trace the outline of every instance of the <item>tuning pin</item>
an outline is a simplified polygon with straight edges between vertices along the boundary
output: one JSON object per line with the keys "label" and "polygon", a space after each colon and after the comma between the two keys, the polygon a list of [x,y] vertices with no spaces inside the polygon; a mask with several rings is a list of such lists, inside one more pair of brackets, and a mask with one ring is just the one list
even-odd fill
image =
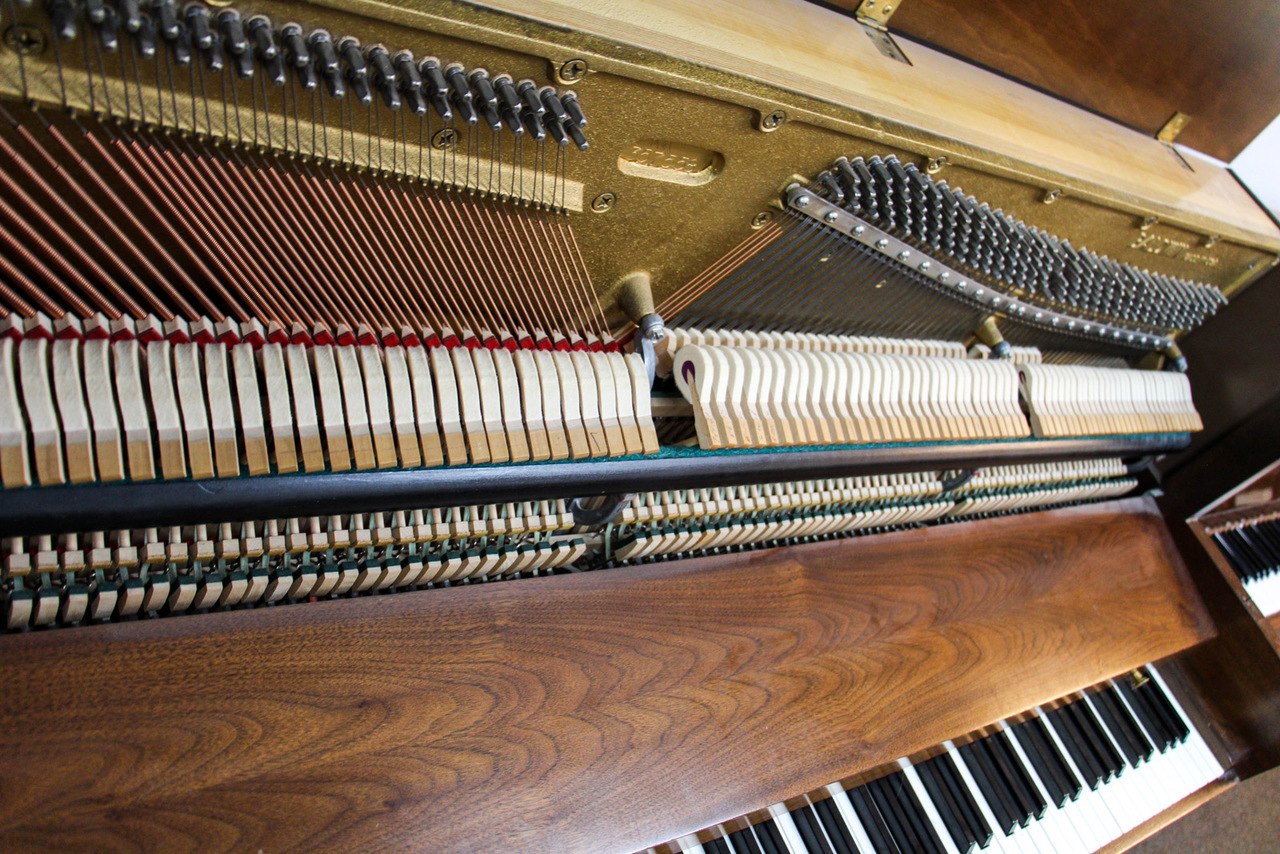
{"label": "tuning pin", "polygon": [[449,84],[450,98],[453,105],[457,110],[459,118],[467,124],[477,124],[478,118],[473,105],[473,96],[465,74],[465,69],[461,64],[453,63],[444,69],[444,75]]}
{"label": "tuning pin", "polygon": [[557,122],[565,122],[567,118],[563,105],[554,88],[549,86],[544,86],[538,93],[541,100],[550,118],[552,118]]}
{"label": "tuning pin", "polygon": [[192,50],[191,46],[190,35],[187,29],[180,26],[176,37],[168,41],[174,56],[176,64],[181,67],[185,67],[190,64],[192,57]]}
{"label": "tuning pin", "polygon": [[84,6],[85,10],[86,18],[90,23],[96,26],[103,24],[106,18],[107,8],[103,0],[85,0]]}
{"label": "tuning pin", "polygon": [[419,64],[419,70],[423,80],[424,92],[442,120],[447,121],[452,118],[452,112],[448,98],[450,90],[438,60],[434,57],[427,57]]}
{"label": "tuning pin", "polygon": [[342,71],[332,39],[329,33],[324,30],[314,30],[307,41],[315,59],[315,66],[324,79],[331,97],[342,98],[346,92]]}
{"label": "tuning pin", "polygon": [[369,86],[368,71],[359,41],[352,37],[344,36],[337,44],[338,53],[346,64],[346,71],[345,78],[352,91],[360,102],[366,106],[371,104],[373,99],[371,90]]}
{"label": "tuning pin", "polygon": [[563,108],[570,122],[581,128],[587,127],[587,118],[582,110],[576,93],[572,91],[567,91],[560,96],[560,98]]}
{"label": "tuning pin", "polygon": [[212,46],[214,37],[210,27],[209,14],[207,9],[204,5],[197,3],[192,3],[187,5],[184,11],[184,17],[190,32],[193,46],[202,51],[208,50]]}
{"label": "tuning pin", "polygon": [[399,109],[401,105],[401,99],[395,71],[390,55],[386,49],[379,44],[368,48],[367,59],[373,70],[372,79],[374,85],[382,96],[384,102],[389,109]]}
{"label": "tuning pin", "polygon": [[273,26],[269,18],[262,15],[253,15],[246,23],[246,30],[253,45],[254,53],[265,69],[268,79],[277,86],[284,86],[286,78],[283,58],[275,39]]}
{"label": "tuning pin", "polygon": [[280,34],[285,61],[294,69],[304,90],[315,91],[318,81],[312,59],[302,28],[299,24],[291,22],[282,27]]}
{"label": "tuning pin", "polygon": [[167,41],[176,41],[181,33],[182,29],[178,19],[177,11],[173,0],[153,0],[152,7],[157,26],[157,30],[160,37]]}
{"label": "tuning pin", "polygon": [[580,127],[571,121],[566,121],[561,123],[565,131],[570,139],[579,150],[584,152],[589,149],[589,144]]}
{"label": "tuning pin", "polygon": [[119,31],[118,16],[114,9],[106,6],[102,21],[97,25],[96,29],[101,47],[108,52],[113,52],[117,50],[119,45]]}
{"label": "tuning pin", "polygon": [[406,105],[409,110],[418,115],[424,115],[427,109],[427,104],[423,94],[423,80],[412,54],[408,51],[402,51],[396,54],[392,62],[398,77],[399,87]]}
{"label": "tuning pin", "polygon": [[58,38],[62,40],[70,40],[75,38],[77,33],[76,21],[78,12],[76,5],[70,0],[50,0],[47,6],[48,13],[54,34]]}
{"label": "tuning pin", "polygon": [[118,0],[118,12],[120,22],[127,33],[133,34],[139,32],[142,26],[141,13],[138,0]]}
{"label": "tuning pin", "polygon": [[524,133],[520,115],[522,105],[520,97],[516,90],[511,75],[502,74],[493,79],[493,83],[498,95],[500,112],[504,121],[513,134],[518,136]]}
{"label": "tuning pin", "polygon": [[565,130],[561,122],[557,119],[552,114],[548,113],[542,117],[541,121],[546,130],[547,134],[560,146],[564,146],[568,144],[569,140]]}
{"label": "tuning pin", "polygon": [[469,78],[475,97],[474,101],[478,106],[480,113],[493,132],[501,131],[502,121],[498,111],[498,98],[491,82],[487,71],[483,69],[477,69],[471,73]]}
{"label": "tuning pin", "polygon": [[226,51],[230,54],[238,75],[246,79],[252,77],[254,72],[253,58],[250,48],[250,44],[245,34],[243,23],[239,13],[232,9],[225,9],[217,15],[218,28]]}
{"label": "tuning pin", "polygon": [[142,13],[140,26],[135,35],[135,39],[139,55],[150,60],[156,53],[156,37],[155,24],[151,16]]}

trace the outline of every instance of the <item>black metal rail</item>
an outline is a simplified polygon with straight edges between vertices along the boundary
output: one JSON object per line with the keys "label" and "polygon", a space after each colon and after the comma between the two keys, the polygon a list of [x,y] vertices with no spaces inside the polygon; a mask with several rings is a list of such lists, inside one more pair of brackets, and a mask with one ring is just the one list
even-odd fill
{"label": "black metal rail", "polygon": [[0,536],[21,536],[258,519],[281,518],[535,500],[944,469],[959,469],[1112,456],[1135,458],[1177,451],[1190,444],[1186,434],[1043,440],[1024,440],[732,452],[706,452],[666,449],[656,457],[426,469],[310,474],[30,488],[0,492]]}

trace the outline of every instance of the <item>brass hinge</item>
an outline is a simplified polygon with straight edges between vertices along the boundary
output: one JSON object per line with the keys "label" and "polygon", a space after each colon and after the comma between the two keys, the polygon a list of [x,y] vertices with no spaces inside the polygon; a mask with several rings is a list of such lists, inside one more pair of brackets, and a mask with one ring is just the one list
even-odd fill
{"label": "brass hinge", "polygon": [[907,64],[911,64],[887,28],[888,21],[906,0],[863,0],[856,9],[855,18],[880,52],[888,57]]}
{"label": "brass hinge", "polygon": [[859,6],[855,14],[857,20],[865,25],[875,26],[881,29],[886,28],[889,20],[905,0],[865,0]]}
{"label": "brass hinge", "polygon": [[1156,138],[1161,142],[1171,146],[1178,136],[1190,121],[1190,116],[1180,112],[1175,112],[1172,116],[1159,131]]}

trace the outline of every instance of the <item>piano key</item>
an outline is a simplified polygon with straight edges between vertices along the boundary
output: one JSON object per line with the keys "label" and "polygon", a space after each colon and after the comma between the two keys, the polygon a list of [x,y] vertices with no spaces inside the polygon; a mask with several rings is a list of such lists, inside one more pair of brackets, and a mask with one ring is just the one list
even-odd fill
{"label": "piano key", "polygon": [[[1026,774],[1027,783],[1033,787],[1046,805],[1042,814],[1037,820],[1046,837],[1052,844],[1054,850],[1070,851],[1083,853],[1093,850],[1083,835],[1066,816],[1061,805],[1051,797],[1032,762],[1016,734],[1011,730],[1006,722],[1001,722],[999,726],[1007,739],[1010,750],[1016,755]],[[1064,798],[1063,803],[1071,803],[1070,798]]]}
{"label": "piano key", "polygon": [[753,826],[757,839],[766,854],[787,854],[788,850],[785,840],[773,819],[769,818]]}
{"label": "piano key", "polygon": [[993,754],[999,760],[1001,770],[1009,775],[1009,779],[1030,817],[1037,819],[1043,815],[1047,807],[1047,803],[1033,786],[1028,776],[1027,771],[1015,755],[1006,733],[1002,731],[987,739]]}
{"label": "piano key", "polygon": [[923,844],[925,850],[940,853],[948,848],[945,843],[946,833],[932,822],[909,779],[905,773],[899,772],[888,777],[881,781],[887,793],[894,795],[896,804],[900,804],[912,831]]}
{"label": "piano key", "polygon": [[901,851],[924,851],[926,843],[919,838],[907,818],[904,810],[891,791],[887,790],[882,780],[875,780],[862,786],[872,804],[876,807],[895,846]]}
{"label": "piano key", "polygon": [[1075,796],[1078,790],[1070,788],[1056,758],[1047,752],[1037,732],[1032,729],[1034,724],[1042,724],[1035,718],[1011,726],[1010,730],[1016,742],[1023,750],[1040,782],[1047,793],[1051,804],[1061,807]]}
{"label": "piano key", "polygon": [[1015,833],[1016,823],[1007,828],[1001,826],[1001,822],[997,820],[990,803],[955,746],[952,742],[946,741],[943,746],[972,801],[979,811],[985,823],[994,830],[990,850],[1010,854],[1037,854],[1038,850],[1024,834]]}
{"label": "piano key", "polygon": [[709,854],[734,854],[733,849],[727,844],[723,838],[714,838],[703,844],[703,849]]}
{"label": "piano key", "polygon": [[1076,758],[1076,751],[1068,746],[1068,740],[1061,735],[1056,722],[1044,709],[1037,708],[1037,712],[1047,734],[1058,755],[1074,777],[1082,781],[1078,797],[1075,802],[1077,806],[1070,809],[1077,814],[1088,816],[1090,821],[1098,826],[1104,838],[1109,839],[1117,838],[1123,832],[1105,802],[1099,794],[1097,785],[1090,785],[1091,773],[1083,768]]}
{"label": "piano key", "polygon": [[752,827],[747,828],[729,833],[729,839],[734,851],[740,854],[764,854],[761,846]]}
{"label": "piano key", "polygon": [[832,849],[811,805],[807,804],[790,811],[790,815],[800,835],[806,850],[810,854],[832,854]]}
{"label": "piano key", "polygon": [[1096,790],[1103,780],[1105,772],[1084,742],[1083,737],[1076,729],[1068,716],[1059,708],[1044,713],[1045,722],[1061,740],[1075,766],[1088,788]]}
{"label": "piano key", "polygon": [[1225,770],[1221,765],[1192,723],[1178,699],[1154,665],[1149,665],[1146,669],[1154,683],[1158,686],[1165,700],[1176,715],[1187,732],[1186,740],[1192,749],[1192,754],[1197,758],[1199,766],[1205,776],[1202,785],[1220,777]]}
{"label": "piano key", "polygon": [[929,763],[923,763],[913,768],[917,778],[926,790],[933,805],[934,809],[950,837],[955,849],[962,854],[966,854],[978,844],[977,833],[970,827],[963,813],[948,789],[941,781],[933,765]]}
{"label": "piano key", "polygon": [[833,800],[829,798],[823,798],[812,802],[812,808],[827,836],[828,840],[836,854],[857,854],[858,848],[850,830],[846,826]]}
{"label": "piano key", "polygon": [[876,852],[897,852],[899,849],[880,811],[866,790],[859,786],[846,792],[856,815],[865,830]]}
{"label": "piano key", "polygon": [[[912,794],[933,832],[941,849],[949,854],[960,854],[960,845],[955,842],[954,827],[949,825],[940,813],[934,800],[916,769],[903,757],[899,762],[903,777],[910,786]],[[963,844],[966,851],[972,846],[972,842],[968,841]]]}
{"label": "piano key", "polygon": [[1012,793],[1007,789],[987,755],[979,750],[976,743],[970,743],[959,749],[960,755],[990,808],[998,820],[996,826],[1008,835],[1021,820]]}
{"label": "piano key", "polygon": [[787,808],[781,804],[777,804],[769,808],[772,820],[785,847],[786,851],[790,854],[807,854],[808,849]]}
{"label": "piano key", "polygon": [[876,848],[869,833],[859,818],[845,789],[838,783],[829,784],[826,789],[830,796],[830,801],[834,806],[853,840],[858,851],[869,854],[883,850]]}

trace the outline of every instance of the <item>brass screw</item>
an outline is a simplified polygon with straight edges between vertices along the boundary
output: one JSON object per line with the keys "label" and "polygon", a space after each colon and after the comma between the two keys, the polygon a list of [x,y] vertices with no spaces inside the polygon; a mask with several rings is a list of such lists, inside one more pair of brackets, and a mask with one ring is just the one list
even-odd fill
{"label": "brass screw", "polygon": [[1042,200],[1045,205],[1050,205],[1056,202],[1062,195],[1062,190],[1056,188],[1046,192]]}
{"label": "brass screw", "polygon": [[42,52],[45,47],[45,39],[43,33],[36,28],[20,24],[14,24],[5,30],[3,37],[4,44],[17,53],[24,55],[29,55]]}
{"label": "brass screw", "polygon": [[1135,688],[1139,688],[1146,684],[1151,680],[1139,669],[1134,669],[1129,676],[1132,684]]}
{"label": "brass screw", "polygon": [[786,113],[782,110],[775,110],[762,116],[760,122],[760,129],[765,132],[772,132],[782,125],[786,120]]}
{"label": "brass screw", "polygon": [[450,148],[456,145],[458,136],[456,130],[452,128],[444,128],[433,135],[431,141],[432,147],[438,149],[445,149]]}
{"label": "brass screw", "polygon": [[948,158],[944,155],[939,155],[929,159],[926,165],[926,172],[931,175],[936,174],[941,171],[948,162]]}
{"label": "brass screw", "polygon": [[1157,217],[1148,215],[1142,220],[1141,230],[1146,231],[1159,222]]}
{"label": "brass screw", "polygon": [[585,76],[588,67],[586,61],[581,59],[576,58],[567,61],[563,63],[559,70],[558,75],[562,81],[567,83],[579,81]]}
{"label": "brass screw", "polygon": [[609,211],[614,205],[616,198],[614,194],[610,192],[605,192],[600,194],[592,201],[591,206],[592,211],[598,213],[603,213]]}
{"label": "brass screw", "polygon": [[753,229],[759,229],[763,227],[771,221],[773,217],[771,212],[767,211],[763,211],[757,214],[756,214],[751,223]]}

